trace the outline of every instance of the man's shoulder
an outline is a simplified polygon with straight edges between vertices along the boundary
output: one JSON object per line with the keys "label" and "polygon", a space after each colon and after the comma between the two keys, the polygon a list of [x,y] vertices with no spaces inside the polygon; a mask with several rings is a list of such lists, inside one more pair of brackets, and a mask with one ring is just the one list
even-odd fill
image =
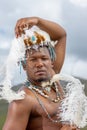
{"label": "man's shoulder", "polygon": [[26,93],[26,96],[33,97],[32,91],[27,87],[26,86],[22,86],[18,91],[18,92],[23,91]]}
{"label": "man's shoulder", "polygon": [[33,104],[35,100],[35,97],[31,90],[25,86],[22,86],[19,90],[18,92],[23,91],[25,92],[25,99],[24,97],[23,101],[30,103],[28,104]]}
{"label": "man's shoulder", "polygon": [[14,100],[10,103],[9,108],[10,109],[13,111],[15,110],[13,109],[17,110],[21,110],[32,109],[33,103],[33,98],[32,94],[30,90],[24,86],[23,86],[18,90],[18,94],[20,91],[24,91],[25,92],[25,96],[24,99],[16,100]]}

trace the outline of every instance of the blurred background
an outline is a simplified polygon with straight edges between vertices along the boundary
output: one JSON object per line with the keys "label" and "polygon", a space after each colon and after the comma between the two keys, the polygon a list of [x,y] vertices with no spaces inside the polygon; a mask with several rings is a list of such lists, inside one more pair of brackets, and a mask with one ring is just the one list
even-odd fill
{"label": "blurred background", "polygon": [[[61,72],[64,73],[74,75],[75,77],[79,77],[81,80],[85,85],[86,87],[87,81],[87,0],[42,0],[14,0],[16,1],[8,0],[0,0],[0,68],[2,67],[5,61],[8,54],[9,54],[9,50],[11,46],[11,42],[12,40],[15,36],[14,31],[15,25],[18,19],[25,17],[37,16],[40,17],[59,23],[60,25],[64,27],[67,33],[67,44],[65,61]],[[0,127],[2,128],[4,121],[6,115],[7,109],[8,104],[1,102],[0,103]],[[25,75],[23,71],[21,75],[19,73],[20,70],[18,69],[15,77],[14,84],[19,84],[25,80]],[[19,77],[20,75],[20,79]],[[86,129],[83,130],[86,130],[87,128]]]}

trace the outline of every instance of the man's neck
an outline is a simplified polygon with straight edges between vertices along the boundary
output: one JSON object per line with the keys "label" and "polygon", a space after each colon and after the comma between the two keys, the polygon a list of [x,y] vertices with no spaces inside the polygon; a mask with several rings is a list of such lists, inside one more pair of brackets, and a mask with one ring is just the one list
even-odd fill
{"label": "man's neck", "polygon": [[51,78],[47,79],[43,79],[37,80],[33,81],[35,80],[30,80],[30,79],[26,81],[31,82],[29,83],[35,86],[41,87],[43,82],[47,82],[50,81]]}

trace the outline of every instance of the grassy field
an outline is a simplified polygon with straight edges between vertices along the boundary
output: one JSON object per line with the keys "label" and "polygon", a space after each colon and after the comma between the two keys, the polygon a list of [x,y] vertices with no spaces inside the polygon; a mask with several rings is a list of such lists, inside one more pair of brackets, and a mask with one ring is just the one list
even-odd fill
{"label": "grassy field", "polygon": [[[8,104],[4,101],[0,101],[0,130],[2,130],[3,125],[5,121],[7,112]],[[85,84],[85,90],[87,96],[87,80],[84,80],[80,79],[83,84]],[[87,126],[86,128],[80,130],[87,130]],[[79,95],[78,94],[78,96],[79,96]]]}
{"label": "grassy field", "polygon": [[2,101],[0,101],[0,130],[2,130],[2,127],[5,121],[6,116],[7,112],[8,104],[6,102]]}

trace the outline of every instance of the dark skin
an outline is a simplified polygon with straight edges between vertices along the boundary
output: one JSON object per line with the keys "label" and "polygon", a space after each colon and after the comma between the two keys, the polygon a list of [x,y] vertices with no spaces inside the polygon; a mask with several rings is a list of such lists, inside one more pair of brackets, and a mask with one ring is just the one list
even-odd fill
{"label": "dark skin", "polygon": [[[34,25],[38,26],[41,29],[49,33],[50,36],[52,40],[56,41],[57,40],[58,41],[55,47],[56,57],[56,58],[55,62],[52,62],[48,51],[46,48],[42,49],[39,51],[38,52],[34,51],[33,52],[32,54],[28,53],[30,54],[27,53],[27,60],[25,66],[23,63],[23,67],[26,72],[27,76],[28,79],[34,84],[40,87],[41,89],[41,82],[39,81],[43,80],[46,81],[50,79],[55,73],[59,73],[62,67],[64,60],[65,56],[66,40],[66,33],[64,29],[58,24],[54,22],[50,21],[37,17],[30,17],[26,18],[23,18],[18,20],[15,27],[15,33],[16,37],[20,37],[22,33],[24,33],[23,29],[26,27],[30,28]],[[51,123],[53,122],[49,120],[46,114],[38,102],[36,98],[34,93],[29,89],[25,86],[21,89],[24,90],[26,93],[24,100],[14,101],[9,105],[7,116],[5,123],[3,127],[3,130],[77,130],[76,128],[72,129],[70,125],[65,125],[60,122],[58,123]],[[61,100],[57,103],[52,102],[40,95],[41,94],[36,93],[38,97],[43,103],[49,114],[51,115],[52,119],[56,119],[57,118],[56,115],[58,108],[63,97],[64,96],[61,96]],[[54,98],[56,97],[56,93],[55,90],[51,89],[50,93],[46,93],[51,97],[49,98]],[[63,91],[60,85],[58,85],[59,90],[61,94],[62,95],[63,95]]]}
{"label": "dark skin", "polygon": [[[65,125],[60,122],[58,123],[54,123],[48,119],[48,118],[45,112],[40,105],[37,100],[34,93],[26,87],[23,87],[23,89],[26,93],[25,99],[23,100],[17,101],[13,101],[10,105],[8,111],[7,118],[5,124],[3,128],[3,130],[78,130],[75,128],[76,129],[72,129],[72,127],[68,125]],[[33,51],[32,55],[27,53],[27,59],[26,64],[24,67],[25,70],[27,74],[27,78],[34,84],[37,84],[40,88],[41,86],[41,84],[40,79],[47,80],[54,75],[53,68],[53,64],[52,62],[48,51],[47,48],[43,48],[39,50],[41,51]],[[61,95],[61,98],[58,103],[55,103],[47,99],[40,95],[41,94],[36,93],[38,97],[43,103],[49,114],[51,115],[52,119],[57,119],[56,115],[58,111],[58,106],[60,106],[60,103],[63,97]],[[56,94],[54,90],[52,88],[51,91],[48,93],[47,93],[50,97],[51,98],[55,98],[56,96]],[[61,86],[58,85],[59,90],[61,94],[62,95],[63,95],[63,91],[61,87]]]}
{"label": "dark skin", "polygon": [[[26,62],[26,66],[24,66],[25,68],[23,69],[27,70],[27,76],[28,76],[31,81],[32,79],[32,83],[33,82],[39,83],[38,82],[39,77],[41,80],[41,78],[45,80],[45,81],[50,79],[53,75],[55,73],[52,68],[53,68],[53,64],[50,58],[50,55],[46,47],[44,47],[44,50],[41,46],[38,50],[38,51],[35,50],[29,51],[28,50],[26,54],[28,59]],[[38,56],[38,53],[42,53],[43,55],[41,58],[39,54]],[[45,55],[46,52],[47,55]],[[44,63],[44,67],[43,65]],[[33,72],[32,70],[33,68]],[[30,78],[31,77],[33,78]]]}

